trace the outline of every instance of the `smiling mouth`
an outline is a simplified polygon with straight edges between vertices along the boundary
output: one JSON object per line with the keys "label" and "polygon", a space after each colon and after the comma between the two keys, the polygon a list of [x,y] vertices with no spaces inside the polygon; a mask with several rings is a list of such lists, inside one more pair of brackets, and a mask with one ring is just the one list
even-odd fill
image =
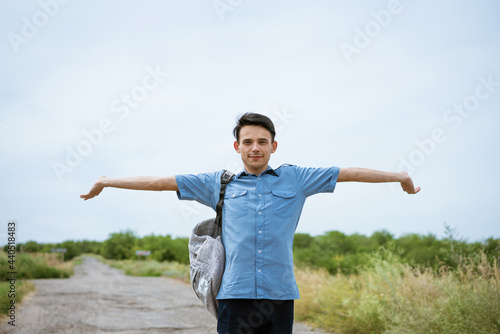
{"label": "smiling mouth", "polygon": [[262,156],[250,156],[250,159],[256,160],[262,158]]}

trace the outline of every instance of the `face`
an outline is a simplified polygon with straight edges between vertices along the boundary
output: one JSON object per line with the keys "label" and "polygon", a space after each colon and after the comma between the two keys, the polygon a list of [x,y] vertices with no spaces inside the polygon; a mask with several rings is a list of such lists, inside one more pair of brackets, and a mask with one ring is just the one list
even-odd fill
{"label": "face", "polygon": [[259,126],[247,125],[240,128],[239,141],[234,141],[234,147],[237,152],[240,153],[243,163],[247,172],[258,175],[268,168],[268,164],[271,154],[274,153],[277,147],[277,141],[271,142],[271,133],[263,127]]}

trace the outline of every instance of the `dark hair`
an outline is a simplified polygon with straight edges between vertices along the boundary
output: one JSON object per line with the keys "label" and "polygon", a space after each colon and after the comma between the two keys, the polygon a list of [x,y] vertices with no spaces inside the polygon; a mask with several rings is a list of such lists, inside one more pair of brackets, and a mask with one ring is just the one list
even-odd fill
{"label": "dark hair", "polygon": [[241,128],[248,125],[261,126],[270,132],[271,136],[271,141],[274,142],[275,136],[276,134],[274,125],[270,118],[264,115],[256,113],[247,112],[239,117],[237,124],[233,130],[233,134],[236,140],[239,142],[239,136]]}

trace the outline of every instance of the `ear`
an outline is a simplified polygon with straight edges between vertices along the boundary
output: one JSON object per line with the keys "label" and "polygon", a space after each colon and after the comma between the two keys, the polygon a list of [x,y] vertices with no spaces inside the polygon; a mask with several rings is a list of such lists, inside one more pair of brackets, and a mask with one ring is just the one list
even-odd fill
{"label": "ear", "polygon": [[277,141],[274,141],[272,144],[272,148],[271,153],[274,153],[276,150],[278,145]]}
{"label": "ear", "polygon": [[234,141],[234,148],[236,151],[236,152],[240,153],[239,145],[238,141]]}

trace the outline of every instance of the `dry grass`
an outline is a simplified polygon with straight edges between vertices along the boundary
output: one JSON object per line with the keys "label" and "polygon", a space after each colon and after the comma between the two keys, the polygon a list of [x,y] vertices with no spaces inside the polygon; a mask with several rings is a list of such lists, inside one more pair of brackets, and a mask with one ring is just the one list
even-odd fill
{"label": "dry grass", "polygon": [[[73,268],[78,259],[66,262],[63,262],[58,254],[42,253],[20,253],[16,254],[14,265],[16,273],[15,289],[12,289],[9,281],[10,275],[6,274],[10,271],[6,252],[0,252],[0,270],[3,280],[0,284],[0,302],[1,314],[6,314],[8,306],[15,295],[15,299],[16,305],[20,303],[25,295],[36,288],[34,284],[24,279],[27,278],[59,278],[68,277],[74,273]],[[0,319],[5,320],[4,316]],[[15,294],[11,292],[15,290]]]}
{"label": "dry grass", "polygon": [[500,270],[496,261],[488,261],[483,253],[476,258],[462,259],[457,270],[452,271],[444,267],[438,274],[429,269],[417,270],[398,262],[393,258],[386,259],[374,258],[370,267],[361,271],[358,276],[330,275],[324,270],[296,269],[296,276],[302,298],[296,302],[296,318],[337,333],[500,333]]}
{"label": "dry grass", "polygon": [[124,270],[126,275],[137,276],[152,276],[156,277],[163,276],[178,279],[186,283],[190,283],[189,265],[177,263],[178,262],[159,262],[155,260],[146,260],[142,261],[134,260],[107,260],[100,257],[97,257],[100,261],[118,269]]}
{"label": "dry grass", "polygon": [[43,260],[49,267],[53,267],[67,272],[73,275],[74,273],[74,266],[80,262],[80,257],[75,258],[70,261],[63,261],[62,258],[61,253],[27,253],[33,258],[39,258]]}

